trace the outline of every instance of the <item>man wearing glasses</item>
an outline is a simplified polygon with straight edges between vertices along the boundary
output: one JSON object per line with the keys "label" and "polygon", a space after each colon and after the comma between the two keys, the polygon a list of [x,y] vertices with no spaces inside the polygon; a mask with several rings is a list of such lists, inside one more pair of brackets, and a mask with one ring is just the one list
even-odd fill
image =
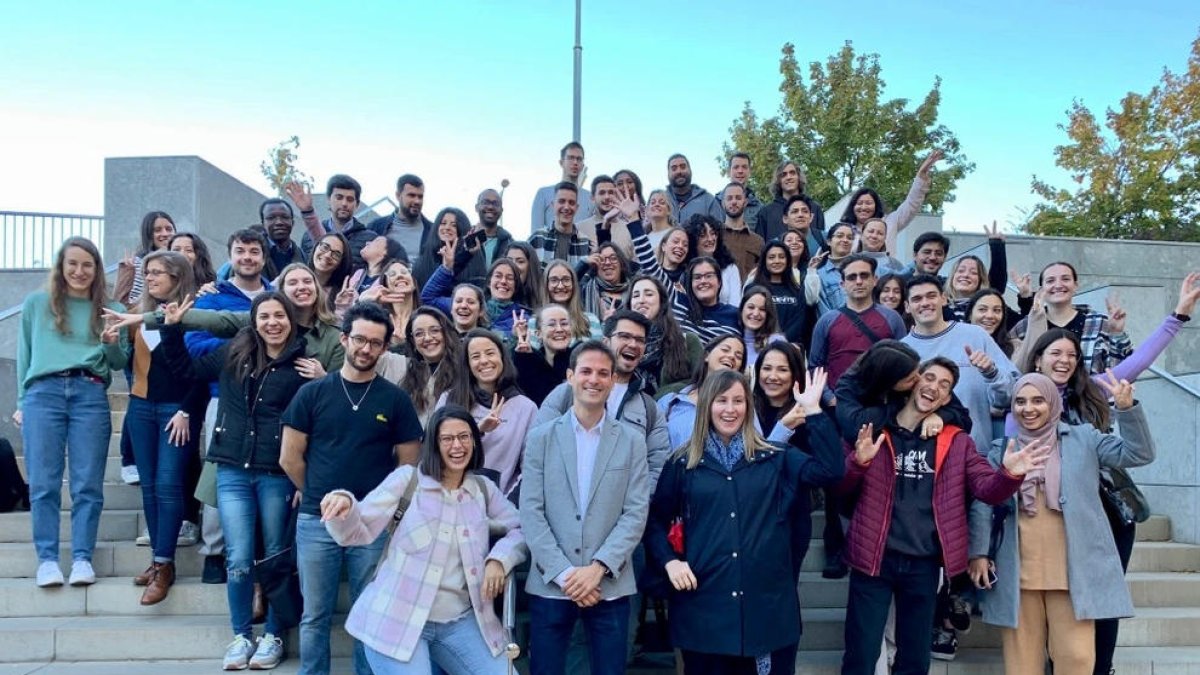
{"label": "man wearing glasses", "polygon": [[[410,398],[403,390],[375,373],[375,365],[391,340],[393,328],[388,312],[374,303],[357,303],[346,312],[340,340],[345,350],[345,361],[340,370],[302,386],[285,412],[280,465],[302,494],[296,528],[297,561],[305,604],[300,626],[300,672],[307,675],[330,674],[330,633],[343,562],[347,567],[352,604],[368,582],[387,539],[386,531],[369,547],[341,547],[331,538],[320,518],[320,500],[331,490],[345,489],[362,499],[400,463],[416,464],[422,428]],[[361,643],[354,643],[354,670],[357,675],[371,674]]]}

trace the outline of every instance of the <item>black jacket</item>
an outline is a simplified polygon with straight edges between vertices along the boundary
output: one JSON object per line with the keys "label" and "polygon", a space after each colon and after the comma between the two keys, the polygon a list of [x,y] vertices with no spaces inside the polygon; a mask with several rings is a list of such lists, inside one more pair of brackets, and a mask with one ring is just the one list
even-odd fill
{"label": "black jacket", "polygon": [[[707,454],[693,470],[686,469],[686,457],[672,459],[664,468],[651,504],[645,538],[650,565],[659,571],[673,559],[685,559],[698,580],[697,591],[670,592],[670,628],[673,647],[722,655],[759,656],[797,642],[801,630],[791,543],[798,495],[808,488],[836,483],[844,473],[844,458],[833,422],[825,415],[809,417],[803,428],[811,454],[789,446],[759,452],[751,462],[741,458],[730,473]],[[667,533],[675,516],[682,515],[685,555],[677,556],[668,544]]]}
{"label": "black jacket", "polygon": [[[755,230],[766,242],[781,238],[786,229],[783,223],[784,210],[788,199],[781,197],[776,197],[773,201],[765,205],[759,210],[755,220]],[[807,202],[812,213],[812,220],[810,224],[810,244],[808,253],[810,257],[817,252],[812,244],[825,245],[825,219],[822,207],[809,197]]]}
{"label": "black jacket", "polygon": [[[305,356],[305,340],[296,340],[278,357],[272,361],[261,377],[231,372],[226,366],[230,342],[226,342],[217,350],[197,359],[171,359],[172,364],[184,364],[175,376],[191,378],[194,385],[183,406],[192,416],[203,415],[209,399],[208,382],[218,379],[219,405],[207,457],[209,461],[280,475],[284,473],[279,464],[282,432],[282,415],[300,387],[310,381],[299,374],[295,367],[295,360]],[[163,346],[171,353],[180,350],[187,356],[180,329],[173,326],[163,327]]]}

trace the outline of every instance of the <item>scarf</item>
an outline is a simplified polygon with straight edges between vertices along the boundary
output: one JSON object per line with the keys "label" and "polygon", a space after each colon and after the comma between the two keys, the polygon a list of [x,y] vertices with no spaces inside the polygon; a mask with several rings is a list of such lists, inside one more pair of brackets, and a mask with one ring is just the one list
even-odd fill
{"label": "scarf", "polygon": [[506,301],[502,301],[489,298],[485,302],[485,312],[491,322],[495,323],[498,317],[507,312],[511,312],[514,304],[512,300]]}
{"label": "scarf", "polygon": [[589,273],[587,281],[583,286],[582,298],[585,311],[600,317],[606,314],[603,301],[606,295],[624,295],[628,285],[628,279],[613,283],[608,282],[600,278],[597,274]]}
{"label": "scarf", "polygon": [[644,354],[638,369],[654,376],[655,380],[661,371],[662,363],[662,344],[664,337],[664,332],[657,322],[651,322],[650,330],[646,337],[646,344]]}
{"label": "scarf", "polygon": [[1060,497],[1061,483],[1061,455],[1058,432],[1058,426],[1063,413],[1062,396],[1057,386],[1047,377],[1039,373],[1029,373],[1018,379],[1011,391],[1014,399],[1024,386],[1032,386],[1050,405],[1049,420],[1039,429],[1026,429],[1017,418],[1017,443],[1020,449],[1031,443],[1048,443],[1050,447],[1047,463],[1041,468],[1027,473],[1018,492],[1021,511],[1030,517],[1038,513],[1037,490],[1039,486],[1044,490],[1046,505],[1053,510],[1061,511]]}

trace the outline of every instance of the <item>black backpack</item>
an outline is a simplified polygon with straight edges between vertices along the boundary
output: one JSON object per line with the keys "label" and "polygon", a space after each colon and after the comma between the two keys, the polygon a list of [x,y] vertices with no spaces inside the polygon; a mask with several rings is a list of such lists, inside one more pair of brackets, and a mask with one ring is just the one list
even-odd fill
{"label": "black backpack", "polygon": [[10,512],[16,510],[29,510],[29,490],[19,470],[12,446],[7,439],[0,437],[0,512]]}

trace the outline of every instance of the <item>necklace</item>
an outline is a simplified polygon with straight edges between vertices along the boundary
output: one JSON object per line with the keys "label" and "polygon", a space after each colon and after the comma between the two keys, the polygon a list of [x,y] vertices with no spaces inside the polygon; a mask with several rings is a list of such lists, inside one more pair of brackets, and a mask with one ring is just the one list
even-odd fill
{"label": "necklace", "polygon": [[348,401],[351,405],[353,411],[357,412],[363,401],[369,393],[371,387],[376,378],[374,377],[370,380],[363,395],[359,399],[357,403],[352,399],[346,386],[344,377],[339,376],[339,381],[340,381],[345,395]]}

